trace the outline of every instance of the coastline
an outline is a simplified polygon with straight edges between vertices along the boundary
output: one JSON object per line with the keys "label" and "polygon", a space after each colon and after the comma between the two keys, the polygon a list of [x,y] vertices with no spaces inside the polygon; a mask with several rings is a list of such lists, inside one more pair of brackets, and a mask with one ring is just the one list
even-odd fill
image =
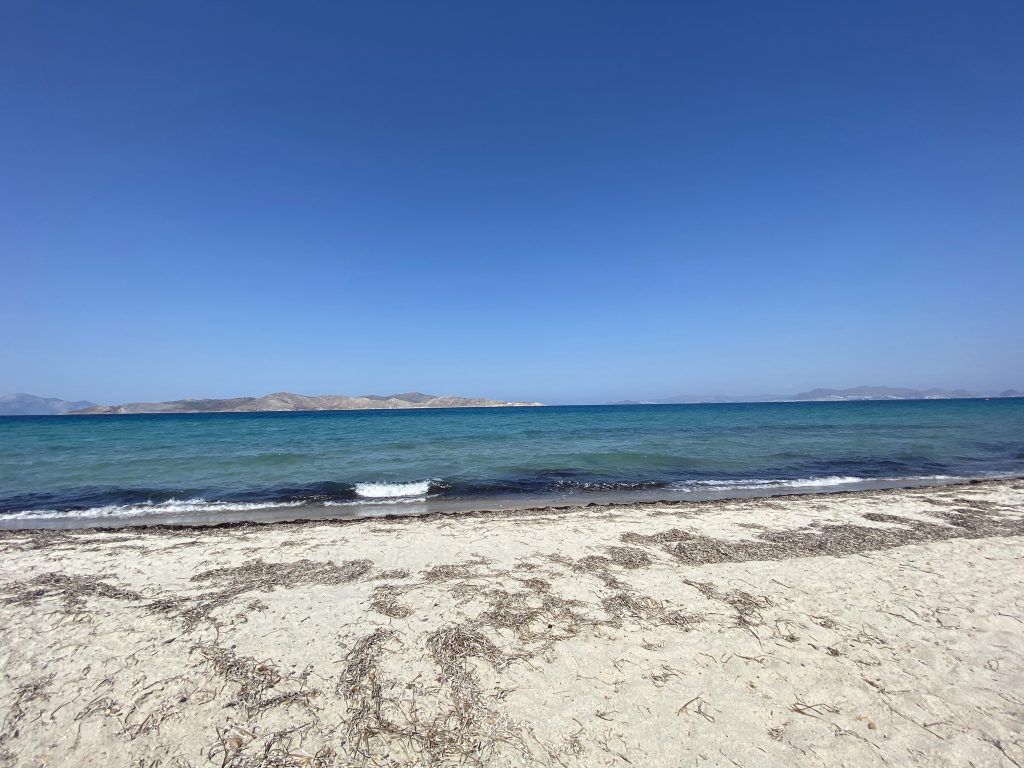
{"label": "coastline", "polygon": [[301,517],[352,517],[578,504],[622,504],[906,486],[1019,475],[1024,471],[1020,440],[1024,424],[1024,401],[991,401],[827,403],[716,406],[487,408],[415,409],[331,412],[140,415],[121,419],[3,418],[4,450],[0,454],[0,527],[88,527],[96,525],[216,522],[241,519],[274,520]]}
{"label": "coastline", "polygon": [[384,765],[742,765],[1010,765],[1024,761],[1018,726],[1024,716],[1024,554],[1024,478],[909,489],[837,492],[709,501],[556,507],[354,520],[2,532],[0,568],[0,762],[14,766],[96,764],[283,766]]}
{"label": "coastline", "polygon": [[106,530],[162,528],[186,530],[237,526],[315,523],[341,523],[409,518],[429,519],[465,516],[510,515],[551,511],[590,511],[598,514],[603,510],[617,508],[627,509],[653,505],[664,507],[745,500],[837,495],[974,485],[1024,479],[1024,474],[1001,474],[995,477],[860,478],[837,486],[824,485],[751,487],[742,486],[700,491],[676,491],[670,497],[666,489],[639,491],[559,495],[514,496],[477,499],[433,499],[319,504],[298,502],[253,504],[242,504],[240,509],[217,510],[216,503],[200,502],[200,509],[189,512],[170,512],[158,505],[138,512],[117,513],[98,518],[92,511],[30,511],[0,515],[0,531],[65,530],[100,531]]}

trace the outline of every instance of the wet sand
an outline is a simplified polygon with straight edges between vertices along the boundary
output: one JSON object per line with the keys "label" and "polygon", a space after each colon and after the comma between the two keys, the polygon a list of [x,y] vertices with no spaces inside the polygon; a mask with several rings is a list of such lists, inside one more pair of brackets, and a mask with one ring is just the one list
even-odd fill
{"label": "wet sand", "polygon": [[1024,479],[942,487],[662,504],[203,528],[0,532],[0,765],[248,766],[443,765],[1024,766]]}

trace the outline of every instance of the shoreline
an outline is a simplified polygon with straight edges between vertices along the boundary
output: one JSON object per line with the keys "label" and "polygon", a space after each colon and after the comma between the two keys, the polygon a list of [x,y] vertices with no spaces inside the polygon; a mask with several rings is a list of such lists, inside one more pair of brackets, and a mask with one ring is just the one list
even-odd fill
{"label": "shoreline", "polygon": [[0,763],[16,766],[96,764],[170,766],[528,765],[561,766],[793,765],[1008,766],[1024,761],[1018,726],[1024,719],[1024,549],[1024,478],[916,488],[836,492],[665,504],[547,507],[510,512],[208,526],[2,531],[0,550]]}
{"label": "shoreline", "polygon": [[[378,505],[368,502],[361,505],[287,505],[276,507],[270,502],[266,508],[248,510],[250,517],[241,512],[209,516],[209,522],[201,522],[202,514],[139,514],[137,523],[129,516],[111,519],[108,524],[79,525],[77,521],[94,519],[71,515],[67,518],[51,517],[40,518],[48,524],[34,526],[9,524],[34,522],[31,518],[0,520],[0,537],[6,532],[31,531],[101,531],[162,529],[199,531],[227,527],[322,524],[344,524],[413,518],[425,520],[486,516],[513,516],[518,514],[589,510],[595,512],[615,508],[631,509],[654,505],[663,507],[732,502],[749,499],[779,499],[834,496],[852,494],[882,493],[920,488],[941,488],[998,483],[1024,479],[1024,475],[1013,474],[984,478],[951,478],[947,480],[923,479],[864,481],[850,484],[858,487],[827,490],[788,488],[747,489],[737,493],[735,489],[702,495],[694,494],[687,498],[635,498],[641,493],[633,492],[620,499],[608,499],[615,494],[595,494],[590,498],[601,499],[587,502],[574,498],[563,503],[548,498],[540,503],[515,503],[513,499],[498,499],[489,504],[485,501],[447,500],[433,503],[434,508],[423,511],[411,511],[412,505],[431,506],[430,502],[408,502],[410,511],[389,511],[399,504]],[[324,510],[324,514],[302,517],[303,510]],[[171,518],[172,522],[150,521],[161,517]],[[352,514],[342,515],[339,510],[353,510]]]}

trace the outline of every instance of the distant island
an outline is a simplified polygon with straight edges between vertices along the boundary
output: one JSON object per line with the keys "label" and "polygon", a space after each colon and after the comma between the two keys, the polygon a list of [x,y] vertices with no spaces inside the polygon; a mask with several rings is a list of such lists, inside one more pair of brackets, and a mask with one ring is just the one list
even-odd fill
{"label": "distant island", "polygon": [[[116,405],[98,405],[89,401],[68,401],[19,393],[0,396],[0,416],[21,415],[50,415],[236,412],[311,411],[422,408],[506,407],[543,406],[541,402],[513,401],[453,396],[438,396],[416,392],[387,395],[365,395],[355,396],[331,395],[310,396],[280,392],[260,397],[185,399],[162,402],[135,402]],[[608,403],[614,405],[775,402],[843,402],[848,401],[1013,398],[1024,397],[1024,391],[1009,389],[996,393],[980,393],[959,389],[955,390],[898,388],[883,386],[859,386],[845,389],[818,388],[792,395],[764,395],[743,397],[688,395],[657,400],[627,400]]]}
{"label": "distant island", "polygon": [[451,396],[438,396],[416,392],[387,395],[363,395],[354,397],[339,395],[308,396],[284,392],[280,392],[260,397],[244,397],[217,399],[187,399],[152,403],[140,402],[117,405],[90,405],[66,412],[72,415],[99,414],[140,414],[171,413],[238,412],[321,411],[345,410],[431,408],[494,407],[539,406],[544,404],[536,402],[511,401]]}
{"label": "distant island", "polygon": [[0,396],[0,415],[57,415],[76,410],[92,407],[96,404],[89,401],[78,401],[70,402],[58,398],[42,397],[21,393]]}
{"label": "distant island", "polygon": [[834,389],[820,388],[794,395],[791,399],[801,401],[885,400],[960,399],[1002,397],[1023,397],[1024,393],[1011,389],[998,393],[978,393],[960,389],[954,390],[931,389],[921,390],[902,388],[862,386],[845,389]]}
{"label": "distant island", "polygon": [[648,401],[620,401],[609,404],[618,405],[707,403],[780,402],[833,402],[879,400],[909,400],[1005,398],[1024,397],[1024,392],[1013,389],[1009,389],[998,393],[980,393],[959,389],[955,390],[898,388],[883,386],[859,386],[845,389],[818,388],[792,395],[764,395],[745,397],[686,395],[667,399]]}

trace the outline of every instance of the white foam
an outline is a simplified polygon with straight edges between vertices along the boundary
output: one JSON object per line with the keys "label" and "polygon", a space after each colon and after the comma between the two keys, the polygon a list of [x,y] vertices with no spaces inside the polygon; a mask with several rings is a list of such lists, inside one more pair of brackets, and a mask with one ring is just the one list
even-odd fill
{"label": "white foam", "polygon": [[198,498],[183,500],[171,499],[165,502],[128,505],[108,505],[80,510],[29,510],[11,513],[0,514],[0,520],[13,520],[76,519],[132,517],[158,514],[185,514],[219,512],[234,512],[300,506],[307,502],[300,501],[280,502],[232,502],[208,501]]}
{"label": "white foam", "polygon": [[[325,506],[394,505],[426,501],[430,488],[430,480],[402,483],[359,483],[355,485],[355,492],[359,499],[347,501],[330,501],[314,502],[306,500],[247,502],[209,501],[201,498],[171,499],[163,502],[126,505],[109,505],[80,510],[63,510],[47,509],[0,513],[0,520],[96,519],[172,515],[208,514],[222,512],[241,512],[282,508],[320,505]],[[667,486],[672,491],[686,493],[712,490],[716,491],[830,487],[868,483],[922,483],[967,480],[965,476],[943,475],[921,475],[917,476],[889,477],[830,476],[789,479],[708,480],[681,482]],[[979,476],[988,478],[1017,477],[1014,473],[988,472]]]}
{"label": "white foam", "polygon": [[430,480],[401,483],[371,482],[365,483],[356,483],[355,492],[359,497],[374,499],[385,499],[419,497],[425,497],[429,490]]}
{"label": "white foam", "polygon": [[833,476],[786,479],[715,480],[692,481],[675,485],[673,490],[691,491],[697,488],[708,488],[734,490],[755,490],[765,488],[804,488],[827,487],[860,483],[890,482],[909,482],[940,481],[962,479],[956,476],[944,475],[885,477]]}
{"label": "white foam", "polygon": [[737,488],[788,487],[807,487],[830,486],[861,482],[866,482],[868,478],[853,476],[829,476],[825,477],[818,477],[791,479],[765,479],[709,481],[698,481],[692,484],[700,486]]}
{"label": "white foam", "polygon": [[368,498],[344,501],[338,501],[328,500],[319,503],[325,507],[337,507],[368,506],[372,507],[392,505],[403,505],[412,503],[423,502],[427,500],[427,496],[408,496],[410,497],[386,498]]}

